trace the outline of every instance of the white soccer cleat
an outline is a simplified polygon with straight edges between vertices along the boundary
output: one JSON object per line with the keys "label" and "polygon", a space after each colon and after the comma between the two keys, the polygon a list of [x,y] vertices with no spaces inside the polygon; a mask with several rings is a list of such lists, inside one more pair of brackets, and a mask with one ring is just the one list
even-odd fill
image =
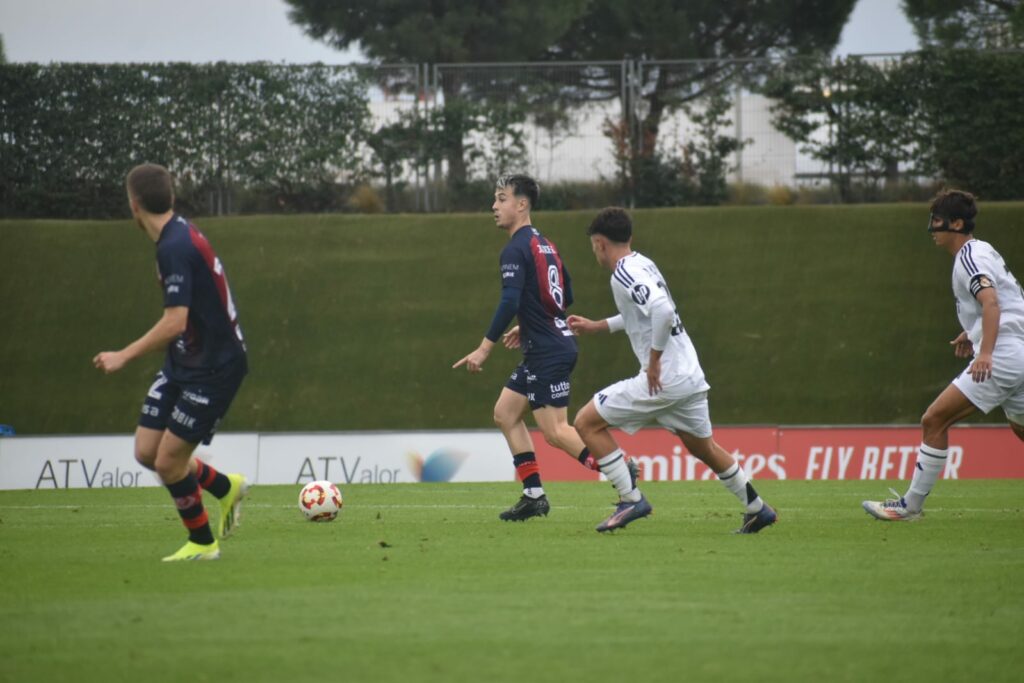
{"label": "white soccer cleat", "polygon": [[922,511],[914,512],[909,510],[903,497],[894,490],[889,489],[895,498],[882,501],[863,501],[862,506],[868,514],[879,520],[886,521],[918,521],[923,515]]}

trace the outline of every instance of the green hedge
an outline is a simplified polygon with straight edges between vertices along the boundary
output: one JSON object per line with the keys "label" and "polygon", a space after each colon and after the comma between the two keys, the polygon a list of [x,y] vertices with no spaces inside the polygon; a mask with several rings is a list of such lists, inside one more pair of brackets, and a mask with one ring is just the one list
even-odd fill
{"label": "green hedge", "polygon": [[[636,248],[654,258],[665,273],[711,383],[713,419],[718,423],[915,423],[923,409],[964,364],[952,356],[947,342],[958,333],[950,287],[951,257],[933,247],[925,230],[926,205],[637,210]],[[491,407],[518,355],[497,349],[479,376],[449,369],[453,362],[475,347],[489,322],[500,291],[496,260],[505,240],[487,214],[464,215],[245,217],[200,221],[227,268],[251,352],[251,372],[225,425],[226,431],[483,428],[491,426]],[[154,277],[153,245],[129,222],[0,221],[0,423],[13,424],[20,434],[131,432],[148,382],[162,360],[155,354],[110,377],[99,374],[89,362],[96,351],[119,348],[145,331],[161,314],[161,294]],[[537,214],[536,224],[559,245],[573,278],[577,312],[596,318],[613,313],[608,274],[595,264],[584,231],[593,211]],[[624,335],[581,339],[581,358],[574,376],[572,414],[602,385],[634,373],[637,366]],[[995,244],[1018,275],[1024,273],[1024,204],[983,204],[977,236]]]}
{"label": "green hedge", "polygon": [[[130,167],[146,161],[165,164],[176,176],[180,203],[190,212],[218,213],[246,208],[280,211],[298,205],[312,211],[343,208],[345,198],[336,178],[361,168],[359,149],[370,117],[364,83],[352,68],[320,65],[228,64],[24,64],[0,65],[0,217],[126,217],[123,180]],[[238,207],[238,188],[266,198],[268,206]]]}

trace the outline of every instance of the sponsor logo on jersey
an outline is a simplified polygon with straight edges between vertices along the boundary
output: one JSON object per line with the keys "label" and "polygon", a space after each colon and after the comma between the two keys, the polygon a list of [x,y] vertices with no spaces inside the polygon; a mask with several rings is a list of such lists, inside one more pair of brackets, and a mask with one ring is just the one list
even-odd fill
{"label": "sponsor logo on jersey", "polygon": [[549,254],[553,255],[557,253],[552,246],[548,245],[541,244],[537,243],[536,247],[539,253],[544,254]]}
{"label": "sponsor logo on jersey", "polygon": [[185,279],[183,275],[177,274],[171,274],[164,279],[165,284],[179,284],[184,283]]}
{"label": "sponsor logo on jersey", "polygon": [[648,301],[650,294],[650,290],[645,284],[636,284],[631,291],[631,297],[637,305],[643,305]]}
{"label": "sponsor logo on jersey", "polygon": [[203,405],[209,405],[210,398],[190,391],[184,391],[181,396],[186,400],[194,404]]}
{"label": "sponsor logo on jersey", "polygon": [[196,418],[188,415],[175,407],[172,413],[171,418],[176,422],[190,429],[194,427],[196,422]]}

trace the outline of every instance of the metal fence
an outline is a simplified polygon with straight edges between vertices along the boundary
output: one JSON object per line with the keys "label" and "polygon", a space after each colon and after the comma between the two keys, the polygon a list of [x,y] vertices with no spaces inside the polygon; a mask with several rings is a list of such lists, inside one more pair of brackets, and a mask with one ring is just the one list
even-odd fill
{"label": "metal fence", "polygon": [[[756,83],[781,63],[769,60],[689,60],[667,61],[626,60],[605,62],[493,63],[423,65],[408,68],[416,74],[415,99],[409,87],[397,94],[378,89],[370,102],[375,115],[385,122],[398,108],[416,108],[425,116],[457,100],[477,104],[491,111],[506,110],[504,121],[468,125],[462,139],[465,169],[453,169],[450,158],[436,158],[432,164],[405,167],[405,180],[416,189],[417,210],[439,204],[435,189],[443,186],[453,170],[469,179],[484,180],[510,170],[526,171],[545,184],[611,182],[617,178],[626,141],[640,149],[653,133],[651,145],[665,155],[676,156],[698,134],[696,118],[707,108],[709,98],[726,98],[730,106],[721,118],[719,133],[744,142],[729,158],[727,181],[765,186],[828,183],[832,171],[827,163],[814,158],[773,124],[772,100],[757,92]],[[897,55],[867,55],[861,59],[882,65]],[[824,120],[816,137],[829,134]]]}

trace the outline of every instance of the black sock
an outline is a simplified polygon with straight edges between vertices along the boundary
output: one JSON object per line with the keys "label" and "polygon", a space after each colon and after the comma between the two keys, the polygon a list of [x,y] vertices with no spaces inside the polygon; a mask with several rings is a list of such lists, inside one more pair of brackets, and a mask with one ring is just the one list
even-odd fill
{"label": "black sock", "polygon": [[521,481],[524,489],[531,488],[538,488],[542,486],[540,477],[539,466],[536,460],[534,452],[528,451],[513,456],[514,463],[517,475]]}
{"label": "black sock", "polygon": [[585,446],[584,448],[577,457],[577,458],[580,463],[585,465],[587,459],[590,455],[590,450]]}
{"label": "black sock", "polygon": [[227,476],[219,472],[212,467],[197,458],[195,461],[197,464],[196,479],[201,487],[209,492],[219,499],[227,495],[230,490],[231,483]]}
{"label": "black sock", "polygon": [[214,540],[208,521],[208,517],[202,502],[201,492],[194,474],[190,473],[179,482],[165,485],[172,497],[183,523],[189,531],[189,540],[195,543],[207,545],[212,544]]}

